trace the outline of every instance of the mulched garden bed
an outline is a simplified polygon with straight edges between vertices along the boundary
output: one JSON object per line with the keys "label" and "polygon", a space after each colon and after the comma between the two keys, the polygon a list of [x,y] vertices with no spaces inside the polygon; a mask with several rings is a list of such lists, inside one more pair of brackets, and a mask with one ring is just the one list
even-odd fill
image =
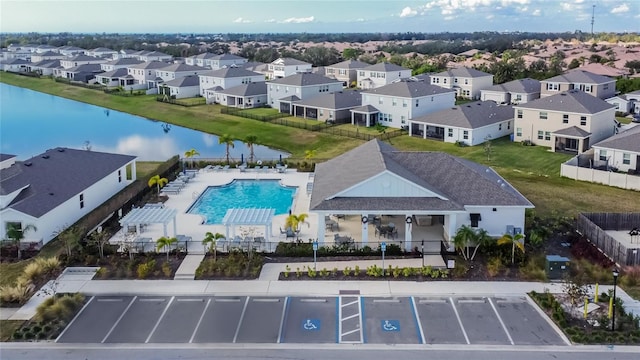
{"label": "mulched garden bed", "polygon": [[172,279],[185,256],[183,253],[175,254],[169,256],[168,261],[166,254],[152,254],[136,255],[131,259],[126,255],[110,255],[102,259],[97,259],[93,262],[89,263],[85,262],[69,265],[72,266],[99,266],[100,270],[96,274],[95,279],[107,280],[112,279],[116,280],[137,279],[162,280]]}

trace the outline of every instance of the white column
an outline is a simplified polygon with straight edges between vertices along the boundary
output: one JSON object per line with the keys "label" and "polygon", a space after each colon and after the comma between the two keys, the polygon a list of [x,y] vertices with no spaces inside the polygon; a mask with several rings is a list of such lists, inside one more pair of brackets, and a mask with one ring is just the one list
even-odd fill
{"label": "white column", "polygon": [[412,136],[412,123],[410,121],[408,122],[409,134],[407,135]]}
{"label": "white column", "polygon": [[[173,224],[174,236],[178,235],[177,234],[177,221],[175,216],[173,219]],[[166,224],[165,226],[165,237],[166,235]]]}
{"label": "white column", "polygon": [[[167,227],[166,223],[163,223],[163,236],[166,237],[167,237]],[[175,234],[174,235],[175,237]]]}
{"label": "white column", "polygon": [[[362,230],[362,241],[363,247],[368,241],[368,222],[364,223],[361,220]],[[364,217],[368,216],[368,214],[362,214],[362,217]],[[374,219],[368,219],[370,221]]]}
{"label": "white column", "polygon": [[407,218],[411,218],[411,214],[407,214],[405,217],[405,251],[410,252],[412,251],[412,232],[411,234],[412,227],[412,223],[408,223],[406,220]]}
{"label": "white column", "polygon": [[351,112],[351,124],[354,125],[355,123],[354,116],[354,112]]}
{"label": "white column", "polygon": [[319,244],[320,245],[324,244],[325,238],[325,228],[324,217],[328,214],[322,213],[318,213],[318,228],[317,235],[318,239],[317,240]]}
{"label": "white column", "polygon": [[229,224],[225,225],[225,237],[227,240],[228,242],[229,240],[229,225],[227,225]]}

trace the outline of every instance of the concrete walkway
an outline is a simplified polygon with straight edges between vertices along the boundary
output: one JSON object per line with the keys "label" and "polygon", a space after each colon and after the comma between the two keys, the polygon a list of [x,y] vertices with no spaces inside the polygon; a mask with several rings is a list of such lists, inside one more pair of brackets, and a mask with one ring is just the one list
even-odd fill
{"label": "concrete walkway", "polygon": [[195,280],[195,273],[198,267],[199,267],[205,256],[204,254],[189,254],[184,258],[176,272],[174,276],[174,280]]}

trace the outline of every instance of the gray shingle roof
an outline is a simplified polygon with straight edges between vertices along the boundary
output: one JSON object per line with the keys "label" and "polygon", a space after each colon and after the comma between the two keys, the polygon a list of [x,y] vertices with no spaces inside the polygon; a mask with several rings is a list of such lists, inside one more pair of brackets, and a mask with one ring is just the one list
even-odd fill
{"label": "gray shingle roof", "polygon": [[268,81],[268,83],[278,84],[282,85],[301,86],[307,86],[327,84],[338,83],[342,83],[334,79],[330,79],[321,75],[310,73],[298,73],[286,77]]}
{"label": "gray shingle roof", "polygon": [[102,68],[101,68],[100,64],[82,64],[65,70],[68,72],[76,73],[79,72],[83,72],[98,73],[103,72]]}
{"label": "gray shingle roof", "polygon": [[517,108],[534,109],[556,111],[560,111],[585,114],[595,114],[615,107],[614,105],[610,104],[605,101],[579,90],[574,89],[550,96],[534,100],[521,105],[513,106]]}
{"label": "gray shingle roof", "polygon": [[544,82],[565,83],[572,83],[595,84],[601,84],[611,82],[616,80],[606,76],[596,74],[578,69],[574,69],[567,72],[567,73],[550,78],[542,81]]}
{"label": "gray shingle roof", "polygon": [[286,66],[291,65],[310,65],[312,64],[292,58],[279,58],[272,62],[272,64],[276,64],[277,63],[282,62],[282,64]]}
{"label": "gray shingle roof", "polygon": [[360,106],[362,98],[360,92],[356,90],[350,91],[342,91],[314,96],[309,99],[299,101],[294,104],[296,105],[300,105],[317,108],[338,110],[339,109],[348,109]]}
{"label": "gray shingle roof", "polygon": [[226,53],[225,54],[213,55],[215,56],[211,59],[220,60],[241,60],[245,59],[245,58],[235,55]]}
{"label": "gray shingle roof", "polygon": [[553,132],[554,135],[568,136],[580,138],[585,138],[590,137],[591,133],[576,126],[572,126],[570,127],[558,130]]}
{"label": "gray shingle roof", "polygon": [[167,67],[171,65],[172,64],[164,62],[158,61],[152,61],[148,62],[144,62],[139,64],[129,66],[129,68],[138,69],[159,69]]}
{"label": "gray shingle roof", "polygon": [[540,93],[541,90],[540,81],[534,79],[528,78],[523,79],[519,79],[508,82],[502,84],[498,84],[482,90],[483,91],[501,92],[510,93],[524,93],[528,94],[535,93]]}
{"label": "gray shingle roof", "polygon": [[105,77],[116,78],[123,77],[127,76],[128,72],[129,71],[125,68],[119,68],[114,70],[101,73],[97,76]]}
{"label": "gray shingle roof", "polygon": [[640,125],[636,125],[636,126],[628,130],[621,132],[610,137],[592,146],[599,147],[633,152],[640,153]]}
{"label": "gray shingle roof", "polygon": [[9,65],[11,64],[15,65],[30,64],[30,62],[26,60],[17,58],[12,58],[14,59],[4,60],[0,62],[0,63]]}
{"label": "gray shingle roof", "polygon": [[353,112],[366,113],[370,114],[373,113],[377,113],[380,111],[372,105],[365,105],[363,106],[357,107],[351,110]]}
{"label": "gray shingle roof", "polygon": [[363,70],[369,71],[390,72],[400,71],[411,70],[397,65],[389,63],[383,62],[381,63],[377,63],[373,65],[368,66],[362,69]]}
{"label": "gray shingle roof", "polygon": [[201,76],[205,76],[219,78],[229,78],[244,77],[259,76],[263,76],[262,74],[251,71],[243,68],[235,67],[227,67],[229,68],[224,68],[216,70],[211,71],[207,71],[199,74]]}
{"label": "gray shingle roof", "polygon": [[448,93],[455,94],[455,91],[451,89],[447,89],[420,81],[400,81],[392,83],[380,87],[362,92],[379,95],[384,95],[408,98],[415,98],[439,94]]}
{"label": "gray shingle roof", "polygon": [[133,65],[142,63],[144,62],[136,58],[120,58],[118,59],[106,62],[105,64],[112,65]]}
{"label": "gray shingle roof", "polygon": [[[532,207],[531,203],[492,169],[479,164],[444,153],[436,152],[420,152],[398,151],[391,146],[378,140],[372,140],[331,160],[316,165],[314,184],[310,205],[311,210],[334,210],[333,205],[341,210],[462,210],[469,205],[500,206],[517,206]],[[389,197],[335,197],[339,193],[386,171],[395,174],[438,195],[434,197],[420,197],[408,199],[401,199]]]}
{"label": "gray shingle roof", "polygon": [[300,99],[299,97],[295,95],[292,95],[287,97],[279,99],[278,101],[283,102],[292,102],[299,101]]}
{"label": "gray shingle roof", "polygon": [[3,161],[16,157],[16,155],[1,153],[0,154],[0,162]]}
{"label": "gray shingle roof", "polygon": [[187,76],[186,76],[171,80],[164,83],[164,85],[170,86],[173,87],[184,87],[199,86],[200,82],[199,81],[199,77],[196,75],[189,75]]}
{"label": "gray shingle roof", "polygon": [[434,76],[463,77],[474,78],[478,77],[493,76],[492,74],[486,73],[472,68],[462,67],[458,67],[460,68],[455,68],[444,71],[433,75]]}
{"label": "gray shingle roof", "polygon": [[219,93],[234,96],[240,96],[244,97],[246,96],[267,95],[267,87],[265,82],[257,82],[255,83],[244,84],[227,89],[219,91]]}
{"label": "gray shingle roof", "polygon": [[[136,158],[132,156],[64,148],[50,149],[42,154],[27,160],[17,162],[12,166],[0,172],[0,195],[6,195],[29,185],[8,206],[18,211],[36,217],[40,217],[64,202],[76,196],[89,187]],[[62,153],[58,149],[63,149]]]}
{"label": "gray shingle roof", "polygon": [[[68,60],[73,61],[100,61],[104,62],[104,59],[92,56],[84,55],[85,54],[80,54],[70,58]],[[63,59],[66,60],[67,60],[67,59]]]}
{"label": "gray shingle roof", "polygon": [[57,52],[51,51],[45,51],[47,52],[40,53],[35,56],[39,56],[42,57],[55,56],[65,56]]}
{"label": "gray shingle roof", "polygon": [[60,67],[60,60],[44,60],[37,63],[33,64],[32,63],[32,67],[45,68],[55,68]]}
{"label": "gray shingle roof", "polygon": [[370,66],[370,64],[362,62],[355,60],[347,60],[342,62],[341,62],[331,65],[325,67],[328,68],[349,69],[361,69]]}
{"label": "gray shingle roof", "polygon": [[494,101],[477,101],[479,102],[470,103],[443,110],[412,119],[411,122],[416,122],[449,126],[470,129],[474,129],[509,120],[514,118],[514,111],[512,106],[498,106]]}
{"label": "gray shingle roof", "polygon": [[199,71],[205,71],[208,69],[203,67],[184,64],[169,64],[171,65],[162,68],[162,71],[170,72],[174,72]]}
{"label": "gray shingle roof", "polygon": [[94,49],[88,50],[91,52],[117,52],[113,50],[105,47],[99,47]]}

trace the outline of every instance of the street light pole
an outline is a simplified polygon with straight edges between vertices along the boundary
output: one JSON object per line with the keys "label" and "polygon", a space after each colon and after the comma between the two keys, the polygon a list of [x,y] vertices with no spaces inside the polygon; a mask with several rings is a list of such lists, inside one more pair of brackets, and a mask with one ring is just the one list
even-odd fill
{"label": "street light pole", "polygon": [[614,280],[613,294],[612,315],[612,324],[611,331],[615,331],[615,327],[616,307],[616,295],[617,279],[619,275],[619,274],[618,270],[614,268],[613,272],[612,272]]}

